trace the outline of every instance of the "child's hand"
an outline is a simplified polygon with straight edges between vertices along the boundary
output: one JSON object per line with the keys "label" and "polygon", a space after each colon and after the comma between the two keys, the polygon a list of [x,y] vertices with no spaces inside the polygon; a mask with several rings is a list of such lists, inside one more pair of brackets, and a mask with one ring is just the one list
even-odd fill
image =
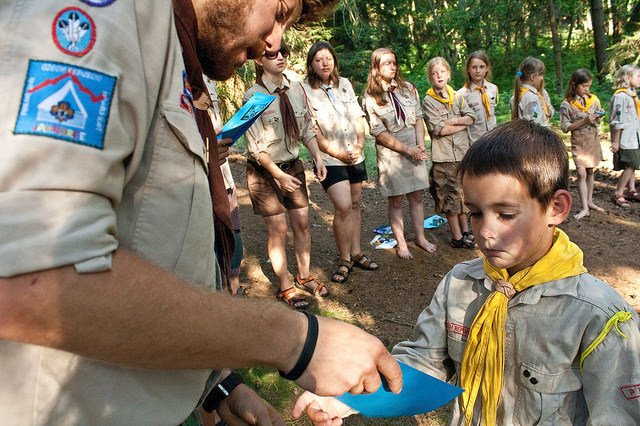
{"label": "child's hand", "polygon": [[613,153],[615,153],[619,151],[619,141],[615,142],[612,142],[611,148],[610,148]]}
{"label": "child's hand", "polygon": [[428,159],[428,156],[423,145],[416,145],[416,146],[409,148],[409,152],[408,153],[414,160],[419,161],[424,161]]}
{"label": "child's hand", "polygon": [[[301,186],[302,182],[293,176],[292,176],[283,172],[280,176],[274,178],[276,182],[281,189],[286,192],[291,193],[297,190]],[[326,168],[325,171],[326,173]]]}
{"label": "child's hand", "polygon": [[297,400],[293,409],[293,418],[298,420],[305,411],[307,415],[315,426],[331,426],[342,425],[342,419],[352,414],[356,414],[357,412],[333,397],[322,397],[307,391],[302,394]]}

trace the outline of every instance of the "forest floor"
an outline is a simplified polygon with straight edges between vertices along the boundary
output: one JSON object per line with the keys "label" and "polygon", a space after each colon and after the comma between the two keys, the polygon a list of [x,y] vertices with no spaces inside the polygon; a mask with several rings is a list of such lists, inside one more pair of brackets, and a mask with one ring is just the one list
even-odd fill
{"label": "forest floor", "polygon": [[[429,303],[436,287],[445,274],[457,263],[476,257],[480,254],[477,250],[454,249],[449,246],[448,226],[426,231],[428,240],[437,244],[437,252],[429,254],[410,244],[413,260],[400,260],[393,250],[376,250],[368,243],[374,236],[373,229],[387,224],[387,203],[375,187],[375,178],[365,185],[362,198],[362,242],[364,250],[371,254],[380,267],[379,271],[371,272],[354,269],[346,285],[332,284],[329,277],[336,265],[337,252],[332,232],[332,206],[328,198],[308,167],[307,178],[311,203],[309,213],[312,242],[311,273],[327,284],[332,295],[324,299],[309,298],[311,311],[341,319],[355,324],[381,339],[389,347],[411,336],[413,326],[419,314]],[[606,209],[606,213],[592,212],[590,216],[578,221],[572,217],[579,210],[574,171],[571,178],[574,203],[572,215],[561,227],[583,250],[588,271],[614,287],[636,310],[640,310],[640,203],[632,203],[630,208],[617,207],[611,203],[610,196],[616,184],[618,173],[608,169],[608,161],[597,171],[593,202]],[[266,244],[267,240],[266,226],[261,218],[253,214],[246,187],[244,156],[236,152],[229,157],[238,190],[238,195],[243,224],[244,258],[241,282],[248,287],[248,296],[275,299],[276,281],[268,260]],[[446,420],[447,410],[443,409],[431,414],[404,419],[371,421],[356,417],[346,423],[352,425],[442,425]],[[425,192],[425,213],[427,217],[434,214],[434,204],[429,194]],[[292,247],[290,243],[288,249],[289,270],[293,275],[296,271]],[[291,412],[281,411],[286,418]],[[405,224],[409,224],[409,218],[405,215]],[[407,241],[413,238],[409,231]],[[299,421],[288,424],[305,424]]]}

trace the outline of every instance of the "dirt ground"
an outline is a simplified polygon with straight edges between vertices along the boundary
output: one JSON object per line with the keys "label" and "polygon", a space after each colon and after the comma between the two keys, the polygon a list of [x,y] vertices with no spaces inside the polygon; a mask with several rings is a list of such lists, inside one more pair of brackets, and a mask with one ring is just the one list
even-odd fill
{"label": "dirt ground", "polygon": [[[312,238],[311,272],[328,285],[332,295],[325,299],[309,299],[312,311],[354,322],[389,345],[410,337],[413,325],[419,313],[429,302],[438,283],[454,264],[478,256],[479,251],[450,248],[447,225],[427,232],[427,238],[437,244],[437,252],[429,254],[410,244],[414,260],[400,260],[393,250],[375,250],[368,243],[374,236],[372,230],[387,223],[387,203],[375,187],[375,182],[368,182],[364,188],[362,200],[362,244],[380,266],[378,271],[372,272],[355,269],[345,285],[330,283],[330,276],[335,266],[337,253],[332,232],[332,204],[307,167],[307,178],[311,202],[309,214]],[[613,205],[610,200],[618,174],[604,167],[597,171],[593,202],[606,209],[606,213],[592,212],[590,216],[578,221],[571,217],[561,228],[584,250],[586,266],[589,272],[610,284],[636,309],[640,311],[640,203],[632,203],[631,208],[624,209]],[[267,235],[263,220],[253,214],[246,187],[244,155],[235,152],[230,158],[233,174],[236,180],[243,224],[244,256],[242,283],[249,286],[248,296],[274,298],[276,280],[269,264],[266,247]],[[425,216],[434,215],[434,204],[427,192],[425,198]],[[572,172],[573,214],[578,211],[578,199],[575,186],[575,172]],[[289,272],[296,273],[291,243],[288,248]],[[418,420],[409,422],[413,424],[437,424]],[[409,218],[405,215],[405,229],[410,229]],[[406,240],[412,240],[412,233]]]}

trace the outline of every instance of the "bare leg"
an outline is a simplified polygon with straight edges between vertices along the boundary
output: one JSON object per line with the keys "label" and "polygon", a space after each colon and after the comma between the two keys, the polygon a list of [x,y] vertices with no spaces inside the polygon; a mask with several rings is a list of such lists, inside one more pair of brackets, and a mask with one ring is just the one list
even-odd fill
{"label": "bare leg", "polygon": [[574,217],[577,221],[589,215],[589,190],[587,182],[587,172],[585,168],[577,165],[577,173],[578,177],[577,184],[578,192],[582,207],[581,211],[577,213]]}
{"label": "bare leg", "polygon": [[468,217],[465,213],[461,213],[457,215],[457,219],[460,227],[461,236],[464,233],[468,233],[469,231]]}
{"label": "bare leg", "polygon": [[589,209],[592,209],[596,211],[602,212],[606,211],[601,207],[597,206],[593,201],[593,192],[595,176],[595,170],[592,168],[586,168],[586,182],[587,186],[588,204]]}
{"label": "bare leg", "polygon": [[423,250],[430,253],[436,251],[436,246],[428,241],[425,237],[424,232],[424,214],[423,195],[423,191],[419,190],[407,194],[408,202],[409,200],[410,215],[416,239],[416,245]]}
{"label": "bare leg", "polygon": [[282,291],[292,287],[288,276],[286,250],[285,251],[287,232],[287,224],[285,214],[283,213],[277,215],[264,217],[268,230],[268,254],[274,272],[279,282],[280,290]]}
{"label": "bare leg", "polygon": [[[624,192],[627,186],[630,190],[632,185],[635,190],[635,169],[627,167],[622,173],[619,178],[615,192],[616,196],[623,196]],[[633,184],[631,181],[633,178]]]}
{"label": "bare leg", "polygon": [[396,252],[399,257],[403,259],[412,259],[413,257],[408,248],[406,242],[404,235],[404,227],[402,211],[402,204],[404,195],[392,196],[388,197],[388,214],[391,228],[397,243]]}
{"label": "bare leg", "polygon": [[298,276],[302,278],[307,278],[310,274],[310,257],[311,243],[308,218],[308,207],[304,207],[304,208],[289,210],[288,213],[289,218],[294,237],[294,250],[297,264]]}
{"label": "bare leg", "polygon": [[352,223],[351,234],[351,256],[362,253],[361,244],[361,214],[360,203],[362,191],[362,183],[356,183],[354,184],[350,184],[351,194]]}
{"label": "bare leg", "polygon": [[462,238],[462,232],[460,226],[460,222],[457,214],[447,213],[446,214],[447,221],[450,229],[451,235],[453,240],[458,240]]}
{"label": "bare leg", "polygon": [[353,214],[351,192],[349,181],[341,181],[328,188],[327,193],[334,207],[333,231],[340,259],[350,261],[352,252],[352,233],[355,227]]}

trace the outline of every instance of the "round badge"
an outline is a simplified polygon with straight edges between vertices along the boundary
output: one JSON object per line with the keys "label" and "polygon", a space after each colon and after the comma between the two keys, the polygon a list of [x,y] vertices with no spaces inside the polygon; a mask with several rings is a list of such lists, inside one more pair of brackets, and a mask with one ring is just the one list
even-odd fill
{"label": "round badge", "polygon": [[82,2],[91,6],[100,7],[104,7],[114,3],[115,0],[81,0]]}
{"label": "round badge", "polygon": [[74,7],[68,7],[59,12],[53,21],[52,26],[52,34],[54,42],[59,49],[66,54],[79,57],[83,56],[91,50],[95,42],[96,36],[96,30],[94,22],[90,15],[81,9]]}

